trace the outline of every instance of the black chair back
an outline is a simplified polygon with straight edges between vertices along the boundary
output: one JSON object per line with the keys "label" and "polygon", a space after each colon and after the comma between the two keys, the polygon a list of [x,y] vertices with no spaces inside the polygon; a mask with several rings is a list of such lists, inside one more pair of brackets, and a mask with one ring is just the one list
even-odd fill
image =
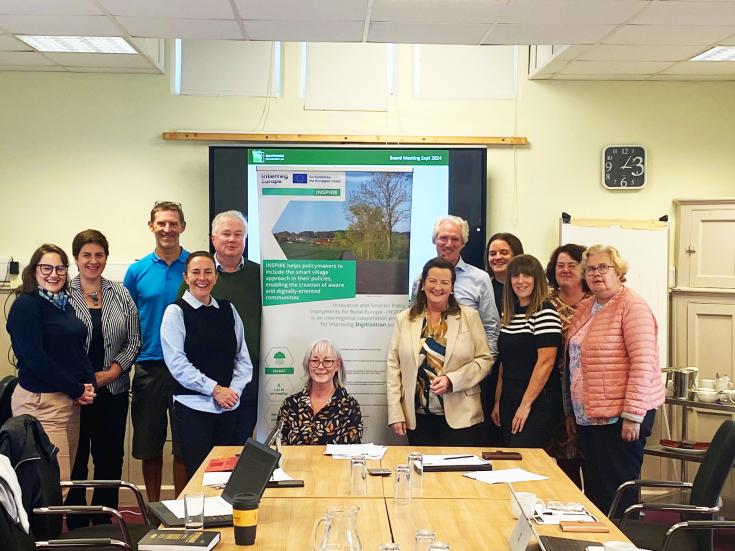
{"label": "black chair back", "polygon": [[18,378],[14,375],[9,375],[0,380],[0,426],[4,424],[12,415],[11,400],[14,390],[18,383]]}
{"label": "black chair back", "polygon": [[717,505],[723,487],[735,461],[735,420],[726,420],[719,427],[713,438],[694,479],[690,496],[690,505],[712,507]]}

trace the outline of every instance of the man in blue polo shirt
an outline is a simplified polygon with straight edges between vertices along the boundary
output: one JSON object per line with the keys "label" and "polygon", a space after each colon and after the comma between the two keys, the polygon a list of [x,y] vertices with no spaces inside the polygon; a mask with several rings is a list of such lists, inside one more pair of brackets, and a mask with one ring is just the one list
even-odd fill
{"label": "man in blue polo shirt", "polygon": [[142,470],[149,502],[159,501],[162,480],[163,450],[167,433],[166,416],[168,412],[172,433],[174,461],[173,473],[176,496],[180,493],[186,483],[186,474],[178,439],[174,431],[171,389],[174,381],[164,362],[160,338],[160,328],[164,310],[174,301],[185,270],[185,263],[189,253],[180,246],[179,239],[186,226],[181,204],[172,202],[157,202],[152,209],[148,226],[156,241],[155,251],[134,263],[127,270],[124,283],[139,310],[142,344],[136,363],[132,387],[131,415],[133,426],[133,457],[142,460]]}

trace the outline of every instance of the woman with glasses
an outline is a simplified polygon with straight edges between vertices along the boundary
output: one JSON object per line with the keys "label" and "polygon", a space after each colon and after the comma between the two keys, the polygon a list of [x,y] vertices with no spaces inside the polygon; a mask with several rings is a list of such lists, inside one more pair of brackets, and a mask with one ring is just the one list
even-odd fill
{"label": "woman with glasses", "polygon": [[308,376],[305,387],[299,392],[285,399],[278,413],[278,422],[282,425],[281,433],[282,443],[290,445],[307,445],[350,444],[361,443],[363,428],[360,407],[357,401],[348,394],[344,386],[345,378],[345,371],[341,353],[329,339],[318,339],[311,344],[304,356],[302,364],[305,372]]}
{"label": "woman with glasses", "polygon": [[[593,296],[580,302],[569,325],[565,341],[568,363],[563,379],[563,397],[569,435],[578,434],[585,461],[583,469],[586,495],[604,512],[608,512],[617,487],[623,482],[639,478],[646,438],[650,436],[656,408],[664,402],[664,389],[661,381],[657,337],[657,323],[650,308],[643,298],[624,285],[628,266],[613,246],[595,245],[586,250],[582,258],[581,268]],[[635,501],[636,496],[631,493],[622,497],[620,512]]]}
{"label": "woman with glasses", "polygon": [[51,442],[58,448],[58,459],[61,480],[69,480],[75,457],[79,435],[80,405],[90,405],[95,399],[95,376],[85,348],[87,333],[86,327],[76,316],[68,296],[68,256],[59,246],[44,243],[35,251],[22,273],[22,284],[16,291],[17,296],[8,315],[7,328],[16,357],[19,381],[11,400],[13,415],[30,414],[40,421]]}
{"label": "woman with glasses", "polygon": [[214,257],[207,251],[195,251],[187,257],[184,278],[188,288],[182,297],[167,307],[164,313],[160,333],[165,363],[175,381],[173,390],[174,418],[180,439],[186,473],[190,479],[213,447],[219,445],[236,445],[238,441],[235,410],[239,405],[243,390],[252,377],[252,365],[244,336],[243,323],[234,306],[223,299],[215,299],[211,293],[217,279]]}
{"label": "woman with glasses", "polygon": [[490,369],[491,356],[485,331],[477,311],[458,304],[453,292],[456,277],[453,263],[441,256],[427,261],[422,270],[420,288],[411,308],[398,313],[388,354],[386,375],[387,380],[388,424],[396,435],[407,436],[410,445],[447,446],[468,446],[479,445],[487,439],[483,425],[484,417],[480,396],[480,383],[487,375]]}
{"label": "woman with glasses", "polygon": [[495,395],[495,404],[491,414],[493,422],[502,429],[503,445],[511,447],[544,447],[548,444],[554,427],[562,422],[561,390],[558,371],[554,368],[557,354],[562,342],[560,318],[553,306],[547,301],[548,289],[543,268],[537,259],[530,255],[518,255],[507,266],[507,282],[504,291],[504,302],[501,331],[498,342],[500,369]]}
{"label": "woman with glasses", "polygon": [[[102,276],[109,253],[109,245],[105,236],[97,230],[87,229],[77,234],[72,241],[72,252],[79,274],[70,282],[70,301],[77,316],[87,328],[86,349],[96,376],[97,397],[92,405],[81,407],[80,439],[72,473],[73,480],[85,480],[88,476],[88,463],[91,450],[94,467],[94,480],[120,480],[122,474],[130,385],[129,372],[140,348],[140,339],[138,311],[128,291],[122,284],[108,280]],[[102,505],[117,509],[118,504],[118,488],[96,488],[92,500],[92,505]],[[67,524],[70,529],[88,525],[111,522],[109,515],[67,515]],[[72,489],[66,501],[66,505],[86,505],[85,489]]]}

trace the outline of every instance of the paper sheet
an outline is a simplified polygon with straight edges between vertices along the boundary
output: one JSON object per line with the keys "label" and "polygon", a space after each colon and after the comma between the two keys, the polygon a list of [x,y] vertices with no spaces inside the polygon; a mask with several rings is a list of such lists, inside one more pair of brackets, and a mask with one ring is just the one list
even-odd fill
{"label": "paper sheet", "polygon": [[489,484],[504,483],[509,483],[544,480],[548,479],[549,477],[544,476],[533,473],[520,468],[507,469],[488,471],[476,471],[465,473],[463,476],[477,480],[477,481]]}
{"label": "paper sheet", "polygon": [[475,455],[470,456],[459,454],[451,454],[437,455],[423,454],[423,466],[430,466],[477,465],[486,465],[490,462]]}
{"label": "paper sheet", "polygon": [[367,444],[327,444],[324,454],[331,455],[335,459],[348,459],[357,455],[365,455],[367,459],[376,460],[381,460],[388,447],[376,445],[372,443]]}
{"label": "paper sheet", "polygon": [[[204,512],[205,517],[211,516],[228,515],[232,515],[232,506],[220,496],[214,496],[212,497],[205,497]],[[165,500],[161,502],[164,505],[179,519],[183,519],[185,516],[184,505],[184,499],[178,500]]]}
{"label": "paper sheet", "polygon": [[[230,472],[205,472],[203,475],[202,485],[210,487],[224,487],[227,483],[232,473]],[[281,468],[276,468],[273,473],[270,479],[272,481],[294,480],[294,478],[289,475]]]}

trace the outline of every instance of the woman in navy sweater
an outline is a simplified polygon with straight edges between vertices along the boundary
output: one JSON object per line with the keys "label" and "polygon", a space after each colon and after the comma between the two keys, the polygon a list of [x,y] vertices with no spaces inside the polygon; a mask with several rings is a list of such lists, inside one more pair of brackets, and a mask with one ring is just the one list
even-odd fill
{"label": "woman in navy sweater", "polygon": [[30,414],[40,421],[50,440],[59,449],[58,458],[61,480],[69,479],[78,441],[80,405],[91,404],[95,398],[94,373],[85,349],[87,332],[68,301],[68,256],[57,245],[43,244],[35,251],[22,274],[22,284],[16,291],[17,297],[9,312],[7,328],[17,360],[19,383],[12,397],[12,415]]}

